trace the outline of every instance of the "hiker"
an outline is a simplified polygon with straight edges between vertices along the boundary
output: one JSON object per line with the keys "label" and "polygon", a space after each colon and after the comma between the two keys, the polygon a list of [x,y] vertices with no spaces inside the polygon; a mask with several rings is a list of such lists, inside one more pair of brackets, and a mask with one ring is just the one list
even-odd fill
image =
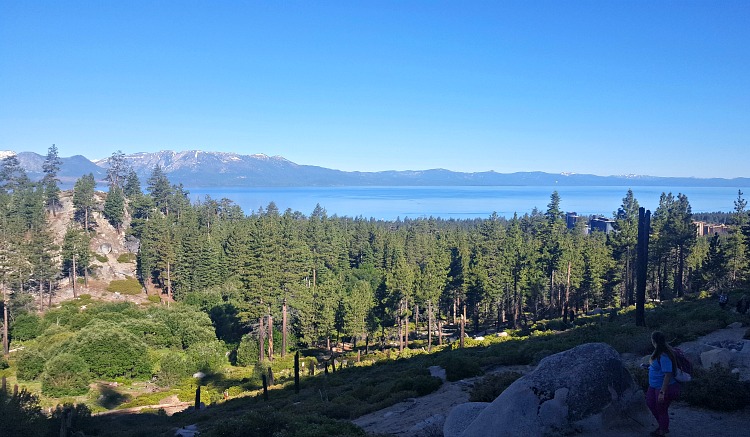
{"label": "hiker", "polygon": [[727,292],[721,292],[721,294],[719,296],[719,304],[722,309],[723,309],[727,306],[728,300],[728,295],[725,293]]}
{"label": "hiker", "polygon": [[674,350],[667,344],[665,335],[659,331],[654,331],[651,337],[654,350],[650,358],[650,363],[648,367],[648,376],[649,386],[646,396],[646,404],[658,422],[658,428],[651,432],[650,436],[665,436],[669,431],[669,418],[668,409],[671,402],[679,397],[680,391],[680,385],[674,378],[676,363]]}

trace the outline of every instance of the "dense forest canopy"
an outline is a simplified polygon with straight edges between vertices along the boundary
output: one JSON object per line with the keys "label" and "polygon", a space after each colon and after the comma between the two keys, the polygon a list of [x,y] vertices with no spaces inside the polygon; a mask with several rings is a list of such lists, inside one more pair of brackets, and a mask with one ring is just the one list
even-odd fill
{"label": "dense forest canopy", "polygon": [[[102,203],[96,194],[93,174],[80,177],[72,193],[76,221],[67,231],[61,247],[55,247],[46,217],[59,213],[60,197],[56,176],[60,164],[54,145],[44,162],[45,177],[39,182],[30,181],[13,155],[4,159],[0,168],[0,282],[6,315],[4,327],[17,315],[44,309],[44,297],[50,297],[65,280],[88,279],[92,257],[89,239],[95,225],[92,216],[100,213],[117,229],[141,242],[137,257],[138,280],[146,290],[162,293],[166,299],[196,304],[210,315],[220,338],[237,345],[244,334],[258,335],[263,317],[271,316],[278,325],[285,321],[284,342],[288,347],[327,344],[334,338],[383,343],[393,337],[408,348],[409,324],[453,323],[465,316],[474,331],[503,326],[516,327],[544,317],[566,317],[596,307],[621,307],[635,304],[635,270],[639,204],[630,190],[625,194],[614,218],[614,233],[584,232],[582,223],[568,229],[558,193],[552,191],[547,209],[507,219],[494,214],[486,219],[448,220],[437,218],[389,221],[330,215],[320,205],[308,215],[293,210],[280,211],[273,202],[248,215],[230,200],[206,198],[192,205],[183,186],[171,184],[160,167],[155,167],[144,185],[116,151],[109,160],[108,194]],[[684,194],[663,193],[652,220],[646,291],[651,298],[666,299],[691,291],[716,289],[726,281],[744,281],[748,272],[748,215],[742,191],[737,194],[734,213],[701,215],[729,225],[728,235],[698,238],[689,201]]]}

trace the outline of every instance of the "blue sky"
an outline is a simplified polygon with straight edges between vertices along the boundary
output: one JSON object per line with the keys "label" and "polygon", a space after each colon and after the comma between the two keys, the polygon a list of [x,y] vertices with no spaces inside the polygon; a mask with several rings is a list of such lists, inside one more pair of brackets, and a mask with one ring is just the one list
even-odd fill
{"label": "blue sky", "polygon": [[55,142],[62,156],[108,157],[113,151],[201,150],[280,155],[297,163],[363,171],[445,168],[458,171],[533,171],[733,178],[750,176],[750,1],[380,1],[376,2],[104,1],[0,1],[0,150],[33,151],[42,154]]}

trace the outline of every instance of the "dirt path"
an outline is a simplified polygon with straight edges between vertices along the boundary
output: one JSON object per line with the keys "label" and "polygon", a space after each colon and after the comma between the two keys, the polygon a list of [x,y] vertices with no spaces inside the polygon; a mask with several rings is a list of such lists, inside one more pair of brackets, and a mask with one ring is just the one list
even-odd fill
{"label": "dirt path", "polygon": [[129,408],[109,410],[93,414],[93,415],[102,416],[106,415],[108,416],[129,414],[133,413],[137,413],[145,409],[155,409],[153,410],[163,409],[167,415],[171,415],[177,412],[183,411],[194,404],[192,402],[177,402],[177,403],[149,405]]}
{"label": "dirt path", "polygon": [[[365,415],[352,421],[369,433],[396,436],[423,437],[442,437],[442,424],[453,406],[468,402],[471,385],[481,378],[471,378],[456,382],[445,382],[439,390],[426,396],[405,401],[382,410]],[[750,406],[738,412],[717,412],[693,407],[678,401],[669,409],[672,420],[670,437],[719,437],[750,436]],[[702,343],[710,343],[729,340],[741,340],[747,328],[719,330],[696,341]],[[493,370],[492,372],[514,371],[523,373],[533,370],[533,366],[504,366]],[[743,369],[742,379],[750,379],[750,369]],[[606,437],[631,437],[622,433]]]}

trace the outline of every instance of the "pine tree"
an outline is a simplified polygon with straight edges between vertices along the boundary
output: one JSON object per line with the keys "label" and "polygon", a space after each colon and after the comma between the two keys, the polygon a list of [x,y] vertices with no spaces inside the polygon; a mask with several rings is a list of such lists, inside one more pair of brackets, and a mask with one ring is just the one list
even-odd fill
{"label": "pine tree", "polygon": [[353,340],[354,347],[356,348],[358,338],[366,337],[368,333],[368,329],[367,318],[374,305],[374,293],[370,283],[364,280],[358,280],[353,285],[344,298],[344,304],[345,308],[344,317],[344,325],[348,334]]}
{"label": "pine tree", "polygon": [[624,306],[633,305],[635,302],[635,265],[637,238],[638,222],[638,213],[639,205],[633,194],[632,190],[629,189],[626,195],[622,200],[621,206],[615,215],[614,233],[610,234],[609,242],[613,249],[613,254],[621,272],[622,290],[620,297],[620,305]]}
{"label": "pine tree", "polygon": [[729,271],[728,261],[725,250],[723,246],[721,237],[715,233],[710,240],[708,252],[706,257],[703,261],[700,271],[700,284],[709,291],[714,291],[721,290],[724,286],[727,280]]}
{"label": "pine tree", "polygon": [[32,234],[29,243],[29,261],[32,266],[33,278],[36,282],[36,290],[38,293],[38,310],[42,312],[44,304],[44,292],[51,293],[54,286],[54,283],[60,272],[60,268],[57,260],[60,248],[54,244],[54,239],[47,227],[36,229]]}
{"label": "pine tree", "polygon": [[169,201],[172,194],[172,188],[167,178],[160,165],[157,164],[154,168],[147,182],[147,189],[151,197],[156,208],[166,215],[169,216]]}
{"label": "pine tree", "polygon": [[119,186],[113,185],[110,188],[103,206],[103,215],[116,230],[119,234],[121,227],[124,221],[125,209],[125,200],[122,189]]}
{"label": "pine tree", "polygon": [[134,170],[131,167],[128,172],[123,190],[125,195],[128,199],[132,199],[143,194],[141,189],[141,185],[138,176]]}
{"label": "pine tree", "polygon": [[733,285],[743,280],[747,271],[748,265],[748,260],[746,252],[746,243],[741,229],[748,223],[748,217],[746,211],[747,202],[743,197],[743,192],[739,189],[737,198],[734,202],[734,211],[730,225],[727,252],[727,254],[730,259],[730,278]]}
{"label": "pine tree", "polygon": [[76,277],[83,275],[86,285],[88,285],[88,273],[92,255],[90,249],[90,237],[87,231],[69,227],[66,232],[63,241],[61,253],[62,261],[62,270],[64,275],[68,276],[73,284],[74,293],[74,297],[77,297],[76,288]]}
{"label": "pine tree", "polygon": [[77,180],[74,186],[73,195],[73,204],[75,208],[75,216],[78,221],[82,223],[84,230],[88,231],[92,214],[96,205],[95,190],[96,182],[92,173],[89,174],[82,177]]}
{"label": "pine tree", "polygon": [[0,191],[7,193],[11,193],[18,188],[26,185],[30,182],[25,171],[21,166],[16,155],[11,155],[4,158],[0,163]]}
{"label": "pine tree", "polygon": [[44,176],[42,182],[45,194],[45,204],[46,208],[56,215],[57,209],[61,206],[59,196],[60,192],[59,183],[57,176],[62,164],[62,160],[58,157],[58,151],[54,143],[49,149],[43,165]]}

